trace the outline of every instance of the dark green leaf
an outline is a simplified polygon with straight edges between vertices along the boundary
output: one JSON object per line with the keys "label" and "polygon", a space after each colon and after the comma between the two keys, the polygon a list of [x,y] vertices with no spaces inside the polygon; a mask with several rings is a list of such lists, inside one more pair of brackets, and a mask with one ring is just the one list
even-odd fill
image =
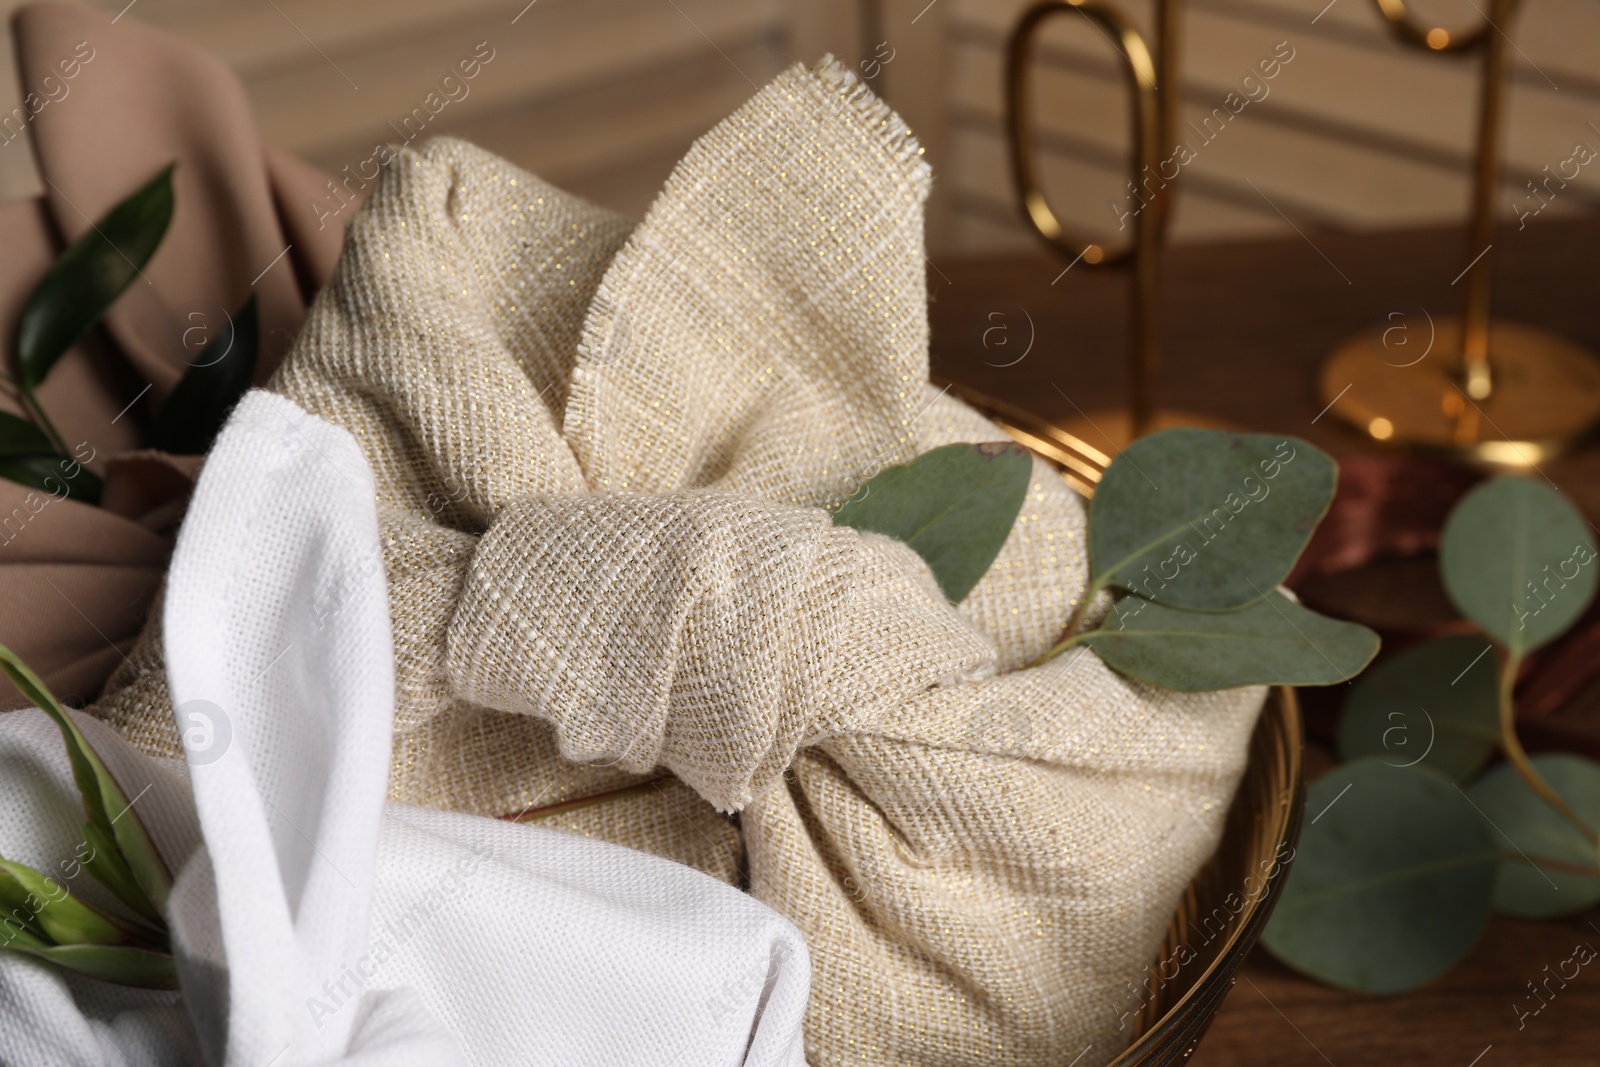
{"label": "dark green leaf", "polygon": [[1415,989],[1444,973],[1472,949],[1489,915],[1498,852],[1483,820],[1457,787],[1427,767],[1397,768],[1370,757],[1335,769],[1308,790],[1305,825],[1284,891],[1261,941],[1274,956],[1303,973],[1342,988],[1389,995]]}
{"label": "dark green leaf", "polygon": [[1257,600],[1284,580],[1329,506],[1335,490],[1337,467],[1328,456],[1302,440],[1276,435],[1230,433],[1178,427],[1136,440],[1112,462],[1094,492],[1087,533],[1094,576],[1090,592],[1113,585],[1174,607],[1213,611],[1231,610]]}
{"label": "dark green leaf", "polygon": [[54,452],[54,446],[41,430],[32,422],[8,412],[0,412],[0,457],[35,456]]}
{"label": "dark green leaf", "polygon": [[1128,596],[1119,602],[1100,628],[1076,636],[1072,643],[1089,645],[1108,664],[1122,673],[1171,689],[1186,691],[1214,690],[1256,684],[1327,685],[1354,677],[1376,655],[1379,637],[1366,627],[1322,616],[1275,592],[1237,612],[1221,613],[1186,611]]}
{"label": "dark green leaf", "polygon": [[1012,443],[950,444],[927,452],[909,464],[887,468],[870,480],[833,515],[837,524],[894,537],[907,543],[925,559],[949,601],[959,603],[983,577],[1008,537],[1027,494],[1033,463],[1027,451]]}
{"label": "dark green leaf", "polygon": [[104,863],[123,862],[140,892],[131,899],[118,891],[118,886],[106,883],[125,903],[144,916],[158,920],[171,888],[171,875],[127,797],[80,730],[40,680],[10,649],[0,644],[0,667],[20,692],[55,722],[61,732],[91,830],[96,832],[90,843]]}
{"label": "dark green leaf", "polygon": [[1497,659],[1487,651],[1490,643],[1475,635],[1454,635],[1415,646],[1368,670],[1355,684],[1345,702],[1338,732],[1338,751],[1343,760],[1381,754],[1391,766],[1423,762],[1456,781],[1464,781],[1481,768],[1498,743]]}
{"label": "dark green leaf", "polygon": [[[38,490],[58,499],[74,499],[89,505],[98,505],[103,491],[103,483],[99,478],[72,458],[58,455],[37,455],[18,457],[0,457],[0,478]],[[76,469],[77,473],[69,477],[66,472]]]}
{"label": "dark green leaf", "polygon": [[4,947],[48,961],[69,970],[103,981],[137,988],[167,990],[180,988],[174,958],[165,953],[124,946],[73,945],[49,947],[36,947],[22,944],[20,940]]}
{"label": "dark green leaf", "polygon": [[18,326],[17,349],[21,383],[28,389],[37,388],[60,357],[94,325],[151,258],[167,230],[173,210],[172,164],[139,190],[113,208],[59,258],[32,293],[23,310]]}
{"label": "dark green leaf", "polygon": [[[1501,861],[1493,895],[1496,910],[1522,918],[1539,919],[1575,913],[1600,902],[1600,855],[1593,840],[1585,841],[1578,831],[1527,786],[1512,766],[1501,764],[1475,783],[1468,792],[1503,842],[1509,840],[1511,853]],[[1574,755],[1550,754],[1531,757],[1531,763],[1555,791],[1591,826],[1600,825],[1600,764]],[[1529,858],[1543,857],[1597,869],[1595,878],[1536,867]]]}
{"label": "dark green leaf", "polygon": [[1521,477],[1502,477],[1478,486],[1454,508],[1443,530],[1439,565],[1446,588],[1457,609],[1519,657],[1560,635],[1583,614],[1596,592],[1596,544],[1582,515],[1562,494],[1543,482]]}
{"label": "dark green leaf", "polygon": [[175,454],[200,455],[207,453],[232,408],[250,387],[256,367],[259,344],[259,324],[256,298],[253,293],[200,355],[159,410],[147,434],[146,446]]}

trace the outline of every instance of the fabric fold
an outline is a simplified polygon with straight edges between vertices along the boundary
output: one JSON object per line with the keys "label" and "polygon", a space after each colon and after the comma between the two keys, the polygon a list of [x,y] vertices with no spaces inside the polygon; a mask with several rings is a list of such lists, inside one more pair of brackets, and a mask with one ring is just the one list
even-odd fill
{"label": "fabric fold", "polygon": [[[805,946],[793,926],[745,894],[676,863],[540,827],[385,802],[394,697],[388,607],[370,470],[352,438],[280,397],[256,391],[242,402],[211,455],[176,550],[166,598],[163,647],[186,764],[143,756],[105,725],[84,715],[82,724],[177,877],[166,909],[182,988],[177,993],[138,991],[70,977],[33,958],[0,951],[0,1064],[143,1067],[273,1063],[285,1067],[581,1064],[648,1067],[677,1061],[750,1067],[801,1067],[809,967]],[[40,711],[0,714],[0,853],[44,871],[115,914],[116,906],[82,869],[81,812],[59,732]]]}
{"label": "fabric fold", "polygon": [[[827,511],[879,470],[943,444],[1001,439],[996,426],[929,384],[921,208],[929,178],[910,133],[847,70],[831,63],[788,70],[697,143],[636,227],[469,145],[445,139],[400,154],[354,219],[339,267],[269,388],[354,436],[374,472],[399,694],[389,795],[396,801],[520,818],[666,856],[742,885],[804,932],[817,979],[806,1013],[806,1050],[812,1064],[1106,1063],[1127,1041],[1121,994],[1155,955],[1182,889],[1217,843],[1264,691],[1176,694],[1125,680],[1089,652],[1026,668],[1054,639],[1088,585],[1084,507],[1057,474],[1037,460],[1022,513],[990,571],[959,606],[942,600],[924,563],[903,545],[833,527]],[[96,710],[133,733],[167,700],[156,676],[111,691]]]}
{"label": "fabric fold", "polygon": [[[29,610],[0,618],[0,640],[33,663],[56,692],[78,704],[93,700],[115,669],[128,670],[140,629],[154,601],[189,488],[144,462],[118,472],[117,457],[139,452],[141,421],[170,390],[197,354],[185,337],[210,336],[252,293],[259,301],[262,341],[257,380],[265,382],[297,334],[313,295],[328,280],[341,246],[343,225],[317,226],[312,204],[325,196],[324,174],[261,143],[248,98],[237,78],[214,58],[191,45],[103,9],[65,4],[25,4],[12,15],[12,37],[24,86],[58,86],[65,94],[49,105],[31,104],[27,140],[12,136],[4,151],[22,154],[31,140],[44,195],[0,206],[0,343],[7,369],[14,367],[16,324],[29,295],[58,255],[99,217],[174,160],[175,209],[169,232],[140,276],[93,331],[63,356],[37,394],[75,456],[107,480],[107,509],[0,480],[0,584]],[[115,498],[123,492],[164,514],[163,523],[118,520]],[[0,709],[23,702],[8,681],[0,678]],[[0,395],[0,410],[17,413],[12,397]]]}
{"label": "fabric fold", "polygon": [[901,695],[993,667],[993,646],[952,611],[915,554],[900,543],[833,526],[821,509],[771,503],[733,491],[701,489],[669,494],[603,493],[527,498],[505,509],[478,544],[447,633],[447,668],[459,698],[504,711],[537,715],[553,724],[563,757],[580,762],[613,764],[634,774],[665,766],[720,811],[740,810],[781,775],[802,740],[870,727]]}

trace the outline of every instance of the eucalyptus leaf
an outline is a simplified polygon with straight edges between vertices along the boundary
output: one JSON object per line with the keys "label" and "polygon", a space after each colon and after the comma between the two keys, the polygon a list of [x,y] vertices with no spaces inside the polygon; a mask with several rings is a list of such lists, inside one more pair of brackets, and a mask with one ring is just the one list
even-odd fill
{"label": "eucalyptus leaf", "polygon": [[[57,499],[75,499],[88,505],[98,505],[103,491],[103,481],[73,458],[59,455],[28,456],[0,457],[0,478],[38,490]],[[65,471],[76,467],[77,473],[69,477]]]}
{"label": "eucalyptus leaf", "polygon": [[0,412],[0,457],[21,457],[42,455],[54,452],[54,446],[45,434],[32,422],[8,412]]}
{"label": "eucalyptus leaf", "polygon": [[32,293],[21,314],[16,340],[21,384],[30,391],[40,385],[59,358],[91,328],[146,265],[163,238],[173,213],[172,164],[101,218],[58,259]]}
{"label": "eucalyptus leaf", "polygon": [[[171,875],[129,799],[73,721],[40,680],[10,649],[0,644],[0,667],[20,692],[55,722],[61,733],[89,823],[99,840],[90,840],[102,867],[123,863],[140,892],[132,899],[118,892],[123,902],[143,915],[158,920],[171,888]],[[119,887],[107,883],[115,893]]]}
{"label": "eucalyptus leaf", "polygon": [[1360,672],[1378,651],[1378,635],[1363,626],[1322,616],[1276,592],[1233,613],[1190,612],[1129,596],[1120,601],[1100,628],[1077,635],[1070,643],[1088,645],[1109,665],[1120,672],[1173,690],[1205,691],[1257,684],[1325,685],[1347,680]]}
{"label": "eucalyptus leaf", "polygon": [[260,334],[256,295],[252,295],[203,351],[159,409],[146,435],[145,446],[180,455],[202,455],[208,452],[231,410],[251,385],[257,363]]}
{"label": "eucalyptus leaf", "polygon": [[[1468,792],[1499,837],[1510,842],[1512,854],[1502,859],[1495,882],[1494,903],[1496,910],[1519,918],[1540,919],[1576,913],[1600,902],[1600,855],[1593,840],[1586,841],[1577,830],[1528,787],[1512,766],[1501,764],[1475,783]],[[1600,825],[1600,764],[1571,754],[1547,754],[1532,757],[1530,762],[1547,783],[1591,826]],[[1596,870],[1594,877],[1538,867],[1529,860],[1540,857],[1587,866]]]}
{"label": "eucalyptus leaf", "polygon": [[85,944],[116,945],[128,940],[125,932],[101,913],[71,895],[64,887],[23,864],[0,860],[0,869],[34,897],[36,924],[50,940],[57,944]]}
{"label": "eucalyptus leaf", "polygon": [[1338,731],[1338,754],[1345,760],[1380,754],[1393,766],[1421,762],[1462,783],[1481,768],[1498,743],[1497,659],[1489,653],[1490,643],[1476,635],[1453,635],[1412,647],[1365,672],[1356,682],[1344,704]]}
{"label": "eucalyptus leaf", "polygon": [[1440,566],[1445,587],[1456,608],[1519,657],[1559,636],[1583,614],[1596,593],[1596,544],[1583,517],[1567,498],[1544,482],[1522,477],[1501,477],[1478,486],[1459,502],[1444,525],[1440,550]]}
{"label": "eucalyptus leaf", "polygon": [[961,602],[987,571],[1007,539],[1025,500],[1032,475],[1032,457],[1017,444],[996,442],[981,444],[955,444],[933,449],[907,464],[889,467],[871,479],[833,514],[834,523],[903,540],[926,561],[947,598],[953,603]]}
{"label": "eucalyptus leaf", "polygon": [[172,956],[166,953],[128,946],[75,945],[38,947],[14,943],[6,947],[47,961],[61,967],[102,981],[144,989],[173,990],[179,988],[176,965]]}
{"label": "eucalyptus leaf", "polygon": [[1089,518],[1088,540],[1094,575],[1090,591],[1115,586],[1174,607],[1214,611],[1232,610],[1259,599],[1284,580],[1328,508],[1336,487],[1337,468],[1332,459],[1303,440],[1280,435],[1232,433],[1177,427],[1136,440],[1113,461],[1096,487]]}
{"label": "eucalyptus leaf", "polygon": [[1305,824],[1283,894],[1263,934],[1262,943],[1279,960],[1314,978],[1342,988],[1389,995],[1412,990],[1443,974],[1471,950],[1490,914],[1498,852],[1485,823],[1459,789],[1444,776],[1424,766],[1397,769],[1374,757],[1339,766],[1308,789]]}

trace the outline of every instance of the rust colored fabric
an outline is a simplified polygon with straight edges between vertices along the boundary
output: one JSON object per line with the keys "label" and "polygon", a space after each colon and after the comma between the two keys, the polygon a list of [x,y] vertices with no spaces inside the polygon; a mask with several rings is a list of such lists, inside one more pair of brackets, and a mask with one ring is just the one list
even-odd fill
{"label": "rust colored fabric", "polygon": [[[1349,573],[1381,559],[1435,554],[1445,520],[1461,498],[1484,478],[1480,472],[1438,461],[1399,456],[1361,456],[1341,460],[1337,496],[1287,583],[1297,589],[1308,579]],[[1520,673],[1516,695],[1519,718],[1525,723],[1538,723],[1577,697],[1600,677],[1600,607],[1597,603],[1560,640],[1528,657]],[[1546,728],[1535,730],[1541,746],[1574,749],[1600,759],[1594,738]],[[1460,628],[1449,624],[1423,631],[1385,632],[1385,647],[1393,650]]]}
{"label": "rust colored fabric", "polygon": [[[262,143],[243,87],[223,65],[203,52],[133,21],[94,9],[44,3],[19,9],[11,24],[24,92],[61,83],[64,62],[75,63],[68,93],[25,117],[45,195],[0,206],[0,337],[7,371],[14,371],[17,320],[34,286],[57,256],[100,216],[174,160],[176,206],[172,224],[154,257],[96,330],[64,357],[37,394],[66,441],[106,483],[104,508],[0,482],[0,640],[24,657],[60,696],[90,701],[135,641],[155,596],[198,459],[139,453],[140,426],[186,370],[185,328],[210,325],[254,293],[259,301],[263,342],[256,380],[265,382],[298,332],[311,297],[330,275],[342,241],[342,226],[317,229],[312,213],[291,208],[320,197],[326,178],[311,167]],[[10,685],[0,681],[0,709],[24,703]],[[0,152],[27,151],[20,136],[0,146]],[[16,413],[14,398],[0,390],[0,409]]]}

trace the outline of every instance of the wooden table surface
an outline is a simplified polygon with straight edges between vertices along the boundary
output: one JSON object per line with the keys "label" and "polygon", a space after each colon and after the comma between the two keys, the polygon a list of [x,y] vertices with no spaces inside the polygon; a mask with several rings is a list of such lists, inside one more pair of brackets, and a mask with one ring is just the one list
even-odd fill
{"label": "wooden table surface", "polygon": [[[1310,233],[1303,239],[1178,248],[1168,256],[1163,297],[1163,363],[1157,402],[1229,420],[1246,428],[1294,433],[1341,457],[1373,447],[1322,411],[1314,386],[1316,366],[1336,344],[1365,325],[1411,324],[1425,338],[1425,316],[1458,312],[1464,236],[1460,231],[1419,230],[1362,235]],[[1579,940],[1600,948],[1599,909],[1568,920],[1534,923],[1495,917],[1469,958],[1446,976],[1416,993],[1386,998],[1339,992],[1297,975],[1257,948],[1192,1061],[1198,1067],[1307,1067],[1421,1063],[1469,1067],[1600,1065],[1600,970],[1580,972],[1542,1011],[1519,1022],[1515,1006],[1534,1007],[1526,985],[1567,959]],[[1116,407],[1124,400],[1126,275],[1075,268],[1043,256],[936,263],[931,271],[934,372],[1054,419]],[[1600,353],[1600,221],[1547,221],[1496,235],[1496,316],[1545,326]],[[1600,446],[1589,445],[1540,467],[1593,517],[1600,516]],[[1326,752],[1312,749],[1308,765],[1327,767]]]}

